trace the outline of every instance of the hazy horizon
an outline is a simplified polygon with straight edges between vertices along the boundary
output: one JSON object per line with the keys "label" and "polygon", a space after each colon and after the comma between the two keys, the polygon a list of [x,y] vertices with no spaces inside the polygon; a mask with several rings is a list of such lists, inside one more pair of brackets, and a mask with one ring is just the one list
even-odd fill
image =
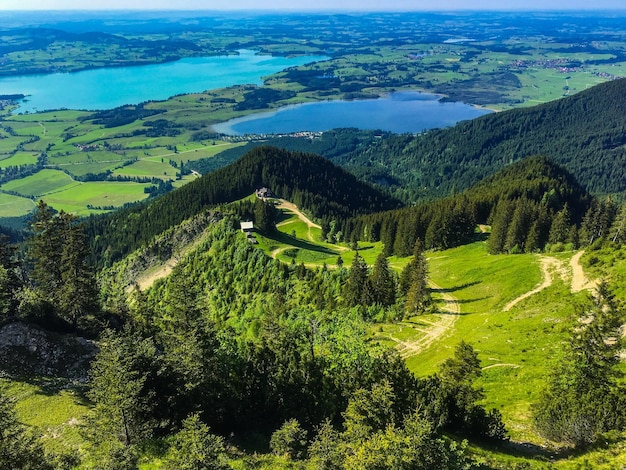
{"label": "hazy horizon", "polygon": [[155,11],[259,11],[326,12],[342,11],[361,12],[390,11],[520,11],[579,11],[626,10],[623,0],[600,0],[593,2],[577,0],[528,0],[524,2],[509,0],[486,0],[475,2],[469,2],[462,0],[417,1],[413,0],[387,0],[382,8],[380,0],[318,0],[313,7],[297,5],[291,0],[266,0],[261,3],[256,0],[179,0],[173,9],[171,0],[153,0],[147,8],[144,0],[108,0],[104,1],[82,0],[3,0],[0,6],[0,11],[120,11],[136,10]]}

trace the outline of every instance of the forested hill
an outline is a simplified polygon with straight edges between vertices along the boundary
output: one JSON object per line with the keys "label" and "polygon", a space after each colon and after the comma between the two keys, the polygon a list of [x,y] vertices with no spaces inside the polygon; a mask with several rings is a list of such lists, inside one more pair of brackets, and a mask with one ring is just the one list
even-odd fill
{"label": "forested hill", "polygon": [[360,181],[353,175],[336,166],[326,159],[315,155],[288,151],[270,147],[255,148],[233,164],[208,174],[178,189],[150,202],[128,207],[109,215],[90,218],[86,224],[94,254],[99,263],[107,264],[117,260],[144,244],[156,235],[209,207],[234,201],[248,196],[256,189],[266,186],[280,197],[290,200],[319,220],[343,219],[352,216],[398,208],[400,203],[382,192]]}
{"label": "forested hill", "polygon": [[388,135],[357,151],[332,158],[334,162],[361,176],[366,176],[372,181],[395,181],[398,196],[406,200],[441,197],[468,188],[512,162],[534,155],[544,155],[563,166],[592,193],[601,194],[626,192],[626,78],[599,85],[569,97],[530,108],[518,109],[491,114],[444,129],[431,131],[419,136],[405,135]]}
{"label": "forested hill", "polygon": [[543,157],[530,157],[508,167],[470,189],[459,195],[403,209],[362,216],[347,220],[341,228],[347,238],[371,241],[382,240],[387,255],[408,256],[418,239],[428,249],[448,248],[459,245],[473,238],[476,224],[492,224],[489,244],[491,252],[530,252],[544,249],[547,244],[584,244],[591,233],[606,229],[611,225],[602,221],[610,219],[613,209],[610,204],[604,204],[592,199],[586,191],[566,170]]}

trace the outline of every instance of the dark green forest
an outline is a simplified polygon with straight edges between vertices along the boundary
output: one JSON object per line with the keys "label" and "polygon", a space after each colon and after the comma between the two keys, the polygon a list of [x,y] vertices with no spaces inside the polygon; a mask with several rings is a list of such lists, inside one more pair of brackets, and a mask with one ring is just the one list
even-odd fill
{"label": "dark green forest", "polygon": [[427,249],[445,249],[460,245],[474,239],[477,224],[491,225],[488,243],[491,253],[517,253],[542,251],[548,248],[570,244],[574,248],[588,245],[608,234],[616,215],[617,207],[610,199],[602,200],[594,199],[575,179],[569,172],[544,157],[532,157],[511,165],[466,191],[458,195],[393,211],[383,212],[347,219],[342,222],[341,228],[347,239],[374,241],[383,241],[386,255],[409,256],[417,240]]}
{"label": "dark green forest", "polygon": [[268,147],[262,147],[253,150],[233,164],[206,175],[156,200],[126,208],[109,215],[90,218],[86,223],[94,258],[100,264],[110,264],[146,243],[153,237],[210,207],[231,202],[248,196],[261,187],[268,187],[278,196],[289,200],[320,220],[342,219],[355,215],[400,207],[400,202],[367,184],[360,181],[353,175],[337,167],[324,158],[311,154],[293,153]]}
{"label": "dark green forest", "polygon": [[[22,322],[57,333],[78,335],[96,340],[99,348],[80,394],[92,411],[79,431],[87,446],[81,451],[52,454],[17,419],[14,404],[0,393],[0,463],[8,468],[137,468],[140,458],[150,452],[168,468],[229,468],[228,458],[244,458],[258,451],[314,469],[492,469],[473,454],[470,446],[504,447],[508,435],[499,410],[483,407],[484,392],[477,383],[484,371],[474,346],[462,340],[434,374],[416,378],[397,351],[370,339],[372,328],[434,311],[426,253],[483,239],[490,253],[540,253],[623,245],[625,212],[608,193],[622,193],[623,124],[620,110],[626,81],[616,81],[555,103],[487,116],[449,129],[409,137],[341,129],[318,138],[285,140],[291,151],[265,145],[253,148],[236,161],[169,193],[109,214],[82,220],[39,203],[19,246],[16,238],[0,237],[0,324]],[[567,333],[563,354],[531,412],[536,431],[543,437],[581,451],[626,428],[623,375],[618,367],[623,309],[604,282],[593,297],[582,299],[572,309],[578,323]],[[324,239],[340,230],[355,252],[351,266],[311,267],[302,263],[285,264],[254,247],[238,229],[240,218],[250,217],[265,235],[274,231],[275,207],[250,195],[262,185],[297,205],[322,225]],[[155,257],[162,261],[177,254],[177,262],[171,273],[144,291],[132,283],[145,260]],[[358,243],[383,241],[383,251],[369,267]],[[359,166],[367,184],[335,164]],[[402,271],[391,269],[388,257],[408,258]],[[192,251],[178,254],[176,246],[198,240]],[[301,145],[328,158],[295,150]],[[101,115],[102,119],[126,119],[126,115]],[[403,208],[402,200],[426,200]]]}
{"label": "dark green forest", "polygon": [[[563,166],[592,194],[622,194],[626,189],[626,177],[624,170],[626,159],[626,117],[622,111],[626,106],[626,78],[599,85],[569,97],[529,108],[517,109],[486,115],[449,128],[429,131],[417,136],[370,132],[346,129],[330,131],[319,138],[307,139],[290,137],[270,139],[271,145],[294,150],[319,153],[365,180],[384,187],[398,198],[408,202],[444,197],[467,189],[506,166],[529,156],[544,156]],[[227,155],[233,158],[257,143],[241,149],[230,150]],[[200,170],[206,169],[200,164]]]}

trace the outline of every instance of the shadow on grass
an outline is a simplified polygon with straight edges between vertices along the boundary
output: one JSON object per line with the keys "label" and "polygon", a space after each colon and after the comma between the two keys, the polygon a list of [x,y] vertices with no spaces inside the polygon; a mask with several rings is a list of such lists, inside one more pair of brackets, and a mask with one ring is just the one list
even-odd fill
{"label": "shadow on grass", "polygon": [[565,458],[572,455],[571,450],[559,452],[542,446],[527,442],[517,442],[507,441],[498,443],[493,441],[483,441],[478,439],[474,442],[481,447],[492,452],[497,452],[512,457],[525,458],[535,460],[539,462],[552,462],[556,459]]}
{"label": "shadow on grass", "polygon": [[264,235],[268,238],[277,242],[292,246],[300,249],[312,251],[329,255],[338,255],[340,252],[297,238],[293,237],[279,231],[275,231],[274,233]]}
{"label": "shadow on grass", "polygon": [[456,302],[460,304],[467,304],[481,301],[489,299],[491,297],[486,296],[486,297],[475,298],[469,299],[457,299]]}
{"label": "shadow on grass", "polygon": [[61,377],[45,376],[16,376],[9,379],[16,382],[22,382],[38,388],[32,394],[48,397],[52,397],[58,395],[62,392],[70,392],[75,402],[82,405],[89,406],[91,403],[85,394],[90,389],[86,382],[81,382]]}
{"label": "shadow on grass", "polygon": [[431,288],[432,293],[433,292],[442,293],[451,293],[470,287],[477,285],[481,283],[481,281],[472,281],[474,282],[470,282],[462,284],[461,285],[447,288]]}

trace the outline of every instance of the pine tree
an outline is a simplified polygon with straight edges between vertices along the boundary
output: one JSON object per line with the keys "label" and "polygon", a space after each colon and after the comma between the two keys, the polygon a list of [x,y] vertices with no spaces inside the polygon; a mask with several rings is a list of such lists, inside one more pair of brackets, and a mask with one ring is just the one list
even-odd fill
{"label": "pine tree", "polygon": [[150,421],[151,410],[150,405],[151,397],[144,389],[147,373],[139,364],[146,364],[155,353],[154,347],[150,341],[137,338],[127,331],[122,334],[116,334],[108,329],[103,335],[100,342],[100,351],[92,365],[90,389],[87,395],[94,403],[93,412],[86,428],[86,437],[92,443],[91,457],[98,462],[101,468],[133,468],[133,462],[136,462],[136,445],[151,434],[152,428]]}
{"label": "pine tree", "polygon": [[408,315],[419,313],[425,311],[432,303],[431,293],[428,284],[428,271],[427,262],[423,253],[422,244],[419,238],[416,242],[413,253],[413,258],[404,268],[401,275],[400,290],[406,296],[405,305],[405,310]]}
{"label": "pine tree", "polygon": [[81,320],[97,312],[98,308],[97,298],[98,294],[93,269],[87,262],[89,254],[86,239],[82,226],[69,223],[64,236],[64,243],[61,260],[61,276],[62,284],[59,290],[59,306],[63,316],[75,329]]}
{"label": "pine tree", "polygon": [[276,209],[271,203],[267,203],[257,197],[255,204],[254,211],[254,216],[256,227],[261,231],[265,233],[272,233],[275,229],[274,225],[276,217]]}
{"label": "pine tree", "polygon": [[372,287],[372,291],[374,303],[386,306],[394,305],[396,298],[396,283],[394,275],[389,266],[387,259],[382,252],[380,253],[377,258],[370,277],[370,283]]}
{"label": "pine tree", "polygon": [[62,283],[61,268],[61,259],[63,248],[62,223],[68,220],[64,216],[60,219],[54,215],[54,210],[40,200],[30,225],[31,236],[28,242],[28,256],[33,265],[30,275],[36,287],[56,301],[59,287]]}
{"label": "pine tree", "polygon": [[514,208],[512,202],[507,200],[501,200],[495,208],[492,223],[492,229],[488,241],[488,248],[490,253],[495,254],[501,253],[505,248],[508,230],[513,214]]}
{"label": "pine tree", "polygon": [[16,314],[19,302],[18,299],[18,292],[23,288],[23,283],[20,274],[20,264],[17,260],[17,247],[9,243],[8,237],[0,233],[0,318]]}
{"label": "pine tree", "polygon": [[348,306],[367,305],[370,303],[371,296],[371,292],[368,274],[368,266],[362,257],[356,251],[354,259],[349,272],[349,276],[344,289],[344,300]]}
{"label": "pine tree", "polygon": [[211,434],[209,428],[202,422],[197,414],[193,414],[183,421],[183,427],[174,437],[174,441],[166,461],[166,468],[173,470],[226,470],[231,468],[226,462],[224,445],[222,437]]}
{"label": "pine tree", "polygon": [[572,225],[570,212],[567,204],[565,204],[563,208],[557,213],[553,219],[550,230],[548,240],[550,244],[559,243],[566,243],[568,240],[568,236],[570,232],[570,226]]}
{"label": "pine tree", "polygon": [[534,408],[534,417],[535,423],[541,434],[552,440],[583,446],[593,443],[601,433],[612,430],[623,430],[626,426],[626,414],[623,406],[626,389],[622,381],[623,373],[618,369],[621,332],[621,328],[624,318],[606,284],[601,283],[592,303],[579,312],[580,321],[573,330],[571,339],[567,344],[564,356],[551,375],[539,401]]}

